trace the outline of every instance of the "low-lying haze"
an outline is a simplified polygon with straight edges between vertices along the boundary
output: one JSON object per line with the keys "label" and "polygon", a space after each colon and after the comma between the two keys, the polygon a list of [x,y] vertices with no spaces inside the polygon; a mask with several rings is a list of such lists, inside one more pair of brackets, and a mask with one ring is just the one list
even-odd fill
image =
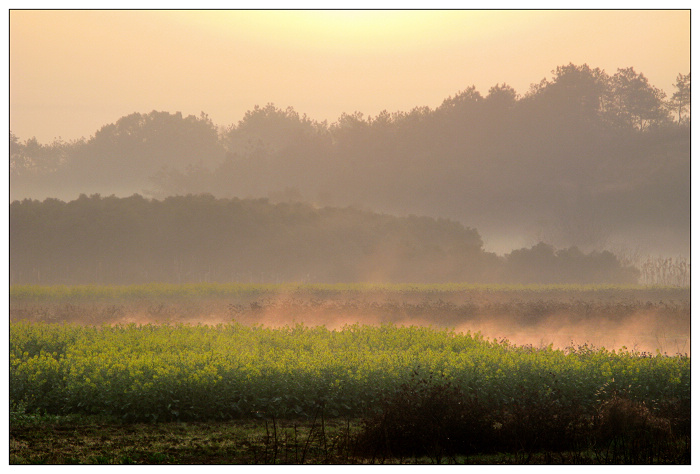
{"label": "low-lying haze", "polygon": [[68,300],[59,297],[50,302],[17,296],[11,300],[10,319],[87,324],[227,324],[233,321],[246,325],[261,325],[276,328],[301,324],[339,330],[352,325],[374,325],[427,326],[450,329],[463,333],[480,333],[487,339],[508,340],[511,344],[544,347],[551,344],[558,349],[583,346],[613,350],[624,349],[646,353],[690,354],[690,293],[687,289],[561,288],[533,290],[491,287],[444,290],[416,287],[406,290],[338,290],[309,287],[287,290],[213,297],[200,296],[191,285],[192,296],[185,298],[174,296],[165,297],[155,295],[126,298],[99,298],[73,297]]}

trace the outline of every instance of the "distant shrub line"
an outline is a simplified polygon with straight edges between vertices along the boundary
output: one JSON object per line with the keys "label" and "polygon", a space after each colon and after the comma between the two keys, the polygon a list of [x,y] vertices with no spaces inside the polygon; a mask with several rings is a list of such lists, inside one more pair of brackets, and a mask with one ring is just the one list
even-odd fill
{"label": "distant shrub line", "polygon": [[623,264],[609,251],[584,253],[575,247],[558,250],[544,243],[514,251],[503,257],[484,251],[479,233],[454,221],[413,216],[397,217],[349,208],[318,208],[302,203],[271,204],[266,200],[215,199],[212,195],[190,195],[150,201],[138,195],[127,198],[84,196],[67,203],[55,199],[14,201],[10,206],[10,284],[60,284],[118,284],[230,282],[267,283],[297,282],[316,283],[442,283],[459,282],[480,284],[635,284],[641,275],[639,269]]}

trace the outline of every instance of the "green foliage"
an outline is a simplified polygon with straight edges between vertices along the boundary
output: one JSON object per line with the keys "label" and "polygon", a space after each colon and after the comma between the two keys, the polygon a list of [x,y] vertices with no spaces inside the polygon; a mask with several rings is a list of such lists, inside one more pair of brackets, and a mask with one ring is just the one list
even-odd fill
{"label": "green foliage", "polygon": [[25,401],[20,401],[18,402],[12,402],[9,411],[9,418],[10,422],[13,426],[30,425],[37,425],[45,423],[49,423],[58,419],[59,417],[55,415],[44,415],[37,409],[32,412],[27,412],[27,405]]}
{"label": "green foliage", "polygon": [[597,402],[597,391],[601,386],[625,387],[630,399],[654,405],[669,399],[687,400],[690,393],[690,358],[577,348],[565,351],[512,346],[506,342],[487,341],[479,334],[462,334],[423,327],[367,326],[352,325],[338,331],[300,325],[275,329],[237,324],[210,326],[161,325],[96,327],[16,322],[10,325],[10,398],[13,403],[25,403],[29,413],[38,410],[50,414],[88,414],[114,416],[127,421],[147,421],[229,419],[257,417],[311,417],[321,405],[328,417],[356,415],[377,409],[385,394],[401,387],[416,370],[437,375],[466,393],[478,395],[480,402],[493,411],[522,397],[524,386],[533,397],[546,398],[555,391],[559,402],[591,409]]}

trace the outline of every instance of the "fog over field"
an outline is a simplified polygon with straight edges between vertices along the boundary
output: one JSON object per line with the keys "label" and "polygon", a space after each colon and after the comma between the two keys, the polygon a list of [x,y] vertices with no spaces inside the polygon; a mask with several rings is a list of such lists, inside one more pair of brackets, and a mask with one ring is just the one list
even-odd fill
{"label": "fog over field", "polygon": [[[562,350],[587,345],[592,349],[625,350],[644,352],[653,355],[659,353],[671,355],[680,354],[691,354],[690,326],[688,319],[680,315],[670,320],[667,314],[651,311],[628,314],[623,320],[613,320],[606,318],[574,319],[567,313],[554,315],[529,325],[517,320],[506,320],[487,314],[448,327],[458,333],[480,333],[487,339],[506,340],[515,345],[530,345],[536,348],[546,347],[551,344],[553,348]],[[371,316],[354,313],[340,314],[336,313],[293,315],[278,311],[269,311],[252,318],[239,317],[237,321],[246,324],[259,324],[266,327],[279,328],[302,323],[308,326],[324,326],[330,330],[338,331],[354,324],[375,326],[388,323],[382,314]],[[231,323],[230,314],[200,315],[179,319],[181,323],[194,325],[201,324],[214,326]],[[426,317],[410,317],[392,320],[392,324],[403,326],[443,327],[442,323]],[[156,324],[162,320],[144,312],[136,312],[120,318],[118,324]]]}
{"label": "fog over field", "polygon": [[591,349],[626,350],[650,353],[690,354],[690,292],[688,288],[659,288],[583,286],[535,286],[411,285],[262,285],[199,284],[191,285],[112,287],[59,287],[52,289],[37,287],[16,287],[11,295],[10,321],[63,322],[87,325],[100,324],[160,324],[223,325],[235,322],[250,326],[282,328],[303,324],[308,327],[323,326],[330,330],[340,331],[358,325],[376,325],[419,326],[453,330],[459,333],[480,333],[486,338],[539,348],[552,344],[554,348],[564,350],[586,345]]}
{"label": "fog over field", "polygon": [[[644,352],[654,355],[658,352],[671,355],[691,353],[689,321],[681,311],[671,317],[665,312],[653,309],[628,314],[621,318],[593,317],[586,319],[565,312],[554,314],[530,323],[514,318],[485,313],[461,322],[452,320],[450,325],[427,316],[419,317],[392,318],[391,323],[402,326],[447,327],[458,333],[481,333],[486,339],[507,340],[514,345],[529,345],[538,348],[550,345],[559,350],[587,345],[592,349],[625,350]],[[310,326],[324,326],[331,330],[341,330],[353,324],[368,325],[387,324],[387,318],[379,312],[373,316],[354,313],[340,314],[334,312],[293,315],[277,310],[270,310],[250,319],[243,317],[236,320],[248,324],[260,324],[266,327],[280,328],[300,323]],[[225,324],[230,322],[229,314],[197,316],[181,321],[186,324]],[[157,323],[158,319],[142,312],[123,317],[121,323],[152,324]]]}

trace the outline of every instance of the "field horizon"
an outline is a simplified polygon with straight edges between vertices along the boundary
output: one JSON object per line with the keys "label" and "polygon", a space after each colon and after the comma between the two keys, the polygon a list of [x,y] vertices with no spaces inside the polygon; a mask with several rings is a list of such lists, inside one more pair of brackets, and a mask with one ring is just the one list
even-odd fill
{"label": "field horizon", "polygon": [[182,284],[42,286],[25,285],[10,287],[10,321],[25,320],[40,322],[65,322],[87,325],[171,324],[216,325],[235,322],[246,325],[279,328],[301,324],[311,327],[319,326],[336,331],[355,324],[373,326],[392,324],[399,326],[419,326],[453,330],[458,333],[479,333],[488,339],[506,340],[516,345],[562,349],[583,345],[611,350],[626,350],[650,353],[690,354],[690,288],[631,285],[494,285],[454,284],[286,284],[203,283],[199,284]]}

